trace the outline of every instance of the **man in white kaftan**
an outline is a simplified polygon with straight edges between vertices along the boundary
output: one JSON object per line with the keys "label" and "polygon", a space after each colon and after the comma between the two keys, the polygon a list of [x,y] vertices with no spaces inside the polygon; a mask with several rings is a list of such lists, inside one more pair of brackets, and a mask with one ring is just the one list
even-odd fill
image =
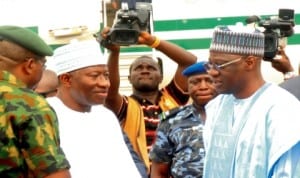
{"label": "man in white kaftan", "polygon": [[220,95],[206,105],[207,118],[204,133],[204,139],[206,151],[204,174],[204,178],[300,178],[300,104],[298,100],[285,90],[274,84],[271,84],[263,80],[260,70],[261,59],[264,55],[264,36],[262,33],[240,27],[217,27],[214,32],[210,52],[209,62],[206,67],[209,74],[214,78],[216,88]]}
{"label": "man in white kaftan", "polygon": [[70,163],[72,178],[101,178],[105,177],[114,178],[142,178],[138,170],[125,143],[120,125],[116,117],[112,111],[103,106],[105,100],[110,86],[106,61],[101,53],[99,43],[95,41],[85,41],[72,43],[58,48],[54,51],[54,71],[58,74],[59,83],[56,96],[47,98],[48,102],[54,109],[58,117],[61,144]]}
{"label": "man in white kaftan", "polygon": [[116,117],[113,113],[102,105],[93,106],[90,112],[79,112],[71,109],[64,105],[60,99],[56,97],[51,97],[47,99],[50,105],[53,107],[57,114],[59,121],[60,138],[62,147],[64,148],[65,153],[71,164],[71,170],[72,178],[92,178],[109,177],[113,178],[128,177],[140,177],[140,176],[124,141],[120,126]]}

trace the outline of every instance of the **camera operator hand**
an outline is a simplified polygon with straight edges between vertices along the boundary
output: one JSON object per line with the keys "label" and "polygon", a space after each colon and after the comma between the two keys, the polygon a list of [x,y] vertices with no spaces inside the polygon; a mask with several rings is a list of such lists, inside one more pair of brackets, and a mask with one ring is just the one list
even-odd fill
{"label": "camera operator hand", "polygon": [[139,35],[138,42],[138,44],[142,44],[150,46],[154,43],[157,37],[154,36],[150,34],[146,31],[141,31]]}
{"label": "camera operator hand", "polygon": [[111,28],[109,27],[104,27],[102,31],[101,31],[96,39],[101,45],[102,46],[110,50],[111,51],[118,51],[120,50],[120,46],[116,44],[109,43],[105,43],[107,36],[108,38],[108,33],[110,32]]}
{"label": "camera operator hand", "polygon": [[276,56],[275,57],[271,62],[273,68],[280,72],[284,75],[284,80],[286,80],[295,76],[293,67],[290,62],[289,58],[286,54],[284,48],[280,46]]}
{"label": "camera operator hand", "polygon": [[[98,37],[96,38],[99,43],[104,47],[112,51],[115,50],[119,50],[121,45],[116,44],[112,43],[107,43],[105,42],[108,36],[111,29],[110,27],[104,27],[102,31],[100,33]],[[136,43],[146,45],[151,47],[154,43],[157,38],[146,31],[142,31],[139,33],[138,42]]]}
{"label": "camera operator hand", "polygon": [[278,71],[283,73],[284,74],[288,72],[290,72],[294,71],[294,70],[291,64],[288,56],[287,56],[283,47],[280,47],[278,51],[276,56],[275,57],[271,62],[273,68],[274,68]]}

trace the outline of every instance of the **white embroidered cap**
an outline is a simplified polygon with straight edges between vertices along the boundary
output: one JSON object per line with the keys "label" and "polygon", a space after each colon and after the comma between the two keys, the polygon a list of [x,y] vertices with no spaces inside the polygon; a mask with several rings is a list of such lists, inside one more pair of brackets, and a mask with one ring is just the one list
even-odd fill
{"label": "white embroidered cap", "polygon": [[58,74],[56,75],[58,75],[82,68],[96,65],[107,64],[107,58],[102,54],[99,43],[95,40],[90,40],[88,41],[79,41],[71,42],[71,43],[60,47],[54,50],[53,60],[51,58],[53,70]]}
{"label": "white embroidered cap", "polygon": [[220,26],[216,27],[213,33],[213,35],[210,47],[210,51],[222,52],[227,53],[246,55],[264,56],[264,34],[257,29],[246,26],[237,25],[235,26]]}

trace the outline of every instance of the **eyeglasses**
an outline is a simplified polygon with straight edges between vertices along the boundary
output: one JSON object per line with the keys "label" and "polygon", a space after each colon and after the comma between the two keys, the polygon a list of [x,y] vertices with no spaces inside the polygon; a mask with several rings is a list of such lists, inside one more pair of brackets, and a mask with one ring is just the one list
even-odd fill
{"label": "eyeglasses", "polygon": [[35,61],[36,61],[41,64],[42,68],[45,69],[46,69],[47,65],[46,67],[46,59],[35,59],[34,57]]}
{"label": "eyeglasses", "polygon": [[229,61],[225,63],[221,64],[217,65],[219,64],[211,63],[209,62],[204,65],[207,72],[208,71],[209,71],[213,69],[217,71],[219,71],[223,69],[225,67],[238,62],[244,57],[239,57],[239,58]]}
{"label": "eyeglasses", "polygon": [[47,65],[46,67],[46,60],[47,59],[43,58],[38,57],[40,58],[34,57],[28,57],[23,61],[27,61],[31,59],[32,59],[36,62],[40,64],[43,69],[46,69]]}

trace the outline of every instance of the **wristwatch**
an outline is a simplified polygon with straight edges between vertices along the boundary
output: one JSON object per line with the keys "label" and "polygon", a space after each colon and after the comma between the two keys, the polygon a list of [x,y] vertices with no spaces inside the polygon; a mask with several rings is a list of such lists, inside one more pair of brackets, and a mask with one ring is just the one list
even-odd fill
{"label": "wristwatch", "polygon": [[286,80],[294,77],[297,75],[293,72],[295,71],[292,71],[284,73],[284,80]]}

